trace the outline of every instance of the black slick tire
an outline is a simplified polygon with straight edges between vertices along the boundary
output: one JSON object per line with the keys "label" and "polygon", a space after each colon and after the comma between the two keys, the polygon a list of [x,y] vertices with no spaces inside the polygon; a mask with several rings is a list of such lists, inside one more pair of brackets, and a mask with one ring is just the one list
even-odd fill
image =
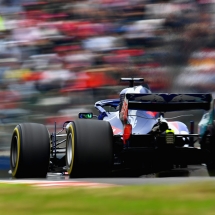
{"label": "black slick tire", "polygon": [[10,159],[12,174],[13,177],[18,178],[42,178],[46,177],[48,171],[50,155],[50,144],[49,133],[47,129],[44,125],[40,124],[32,123],[24,123],[16,126],[13,132],[12,136],[10,152]]}
{"label": "black slick tire", "polygon": [[93,120],[89,119],[88,120],[80,119],[74,121],[71,123],[67,132],[66,155],[66,163],[70,177],[99,177],[107,175],[110,171],[113,163],[113,134],[112,129],[109,122],[97,120]]}

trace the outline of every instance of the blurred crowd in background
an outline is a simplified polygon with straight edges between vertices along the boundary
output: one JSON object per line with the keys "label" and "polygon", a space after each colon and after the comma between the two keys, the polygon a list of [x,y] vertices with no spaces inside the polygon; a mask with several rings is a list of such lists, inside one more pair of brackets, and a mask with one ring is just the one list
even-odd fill
{"label": "blurred crowd in background", "polygon": [[0,112],[1,122],[7,123],[6,115],[27,114],[31,110],[38,116],[43,113],[50,116],[52,120],[51,113],[55,116],[67,113],[71,116],[71,110],[80,105],[86,107],[99,99],[116,98],[120,90],[120,77],[143,77],[154,92],[215,92],[215,2],[210,0],[70,0],[0,0]]}

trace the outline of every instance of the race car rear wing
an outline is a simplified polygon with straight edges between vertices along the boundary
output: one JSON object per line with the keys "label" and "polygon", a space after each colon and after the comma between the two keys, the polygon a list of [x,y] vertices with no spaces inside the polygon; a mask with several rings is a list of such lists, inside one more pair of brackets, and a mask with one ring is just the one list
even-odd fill
{"label": "race car rear wing", "polygon": [[158,94],[141,94],[127,93],[125,96],[124,102],[128,104],[126,105],[128,109],[143,110],[161,112],[179,111],[184,110],[198,110],[196,109],[210,110],[211,108],[212,101],[213,99],[211,94],[166,94],[162,93]]}

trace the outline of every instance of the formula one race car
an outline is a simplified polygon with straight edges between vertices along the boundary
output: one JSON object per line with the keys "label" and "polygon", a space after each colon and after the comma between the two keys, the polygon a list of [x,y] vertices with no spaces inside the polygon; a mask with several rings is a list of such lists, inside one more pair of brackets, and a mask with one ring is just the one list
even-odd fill
{"label": "formula one race car", "polygon": [[[95,103],[95,107],[98,111],[98,116],[91,113],[79,113],[79,119],[72,121],[66,121],[63,125],[62,130],[56,132],[56,122],[54,132],[50,134],[46,127],[42,124],[30,123],[25,123],[17,125],[14,130],[12,135],[10,156],[12,173],[13,177],[19,178],[32,177],[46,177],[48,172],[54,172],[67,173],[72,177],[95,177],[110,176],[116,172],[127,171],[136,176],[149,173],[155,173],[179,167],[184,167],[189,164],[206,164],[208,171],[211,176],[215,176],[215,128],[213,99],[211,94],[175,94],[159,93],[155,94],[151,93],[150,89],[145,85],[142,78],[121,78],[121,80],[130,82],[130,86],[121,91],[119,99],[111,99],[99,101]],[[167,121],[164,116],[166,112],[194,110],[201,109],[207,111],[203,117],[199,124],[199,134],[194,134],[194,123],[192,122],[189,130],[185,124],[179,121]],[[143,82],[140,86],[134,86],[134,82]],[[111,108],[115,111],[109,112],[106,108]],[[197,141],[201,147],[194,147]]]}

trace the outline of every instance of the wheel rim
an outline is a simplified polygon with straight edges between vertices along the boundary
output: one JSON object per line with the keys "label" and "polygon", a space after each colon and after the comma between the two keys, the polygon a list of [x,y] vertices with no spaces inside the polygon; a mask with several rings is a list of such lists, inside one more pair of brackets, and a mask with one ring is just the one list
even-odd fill
{"label": "wheel rim", "polygon": [[18,143],[17,136],[14,136],[13,138],[11,150],[11,160],[12,168],[14,169],[16,166],[18,155]]}
{"label": "wheel rim", "polygon": [[73,153],[72,149],[73,151],[72,146],[72,135],[70,132],[67,145],[67,162],[69,166],[71,166],[73,157]]}

